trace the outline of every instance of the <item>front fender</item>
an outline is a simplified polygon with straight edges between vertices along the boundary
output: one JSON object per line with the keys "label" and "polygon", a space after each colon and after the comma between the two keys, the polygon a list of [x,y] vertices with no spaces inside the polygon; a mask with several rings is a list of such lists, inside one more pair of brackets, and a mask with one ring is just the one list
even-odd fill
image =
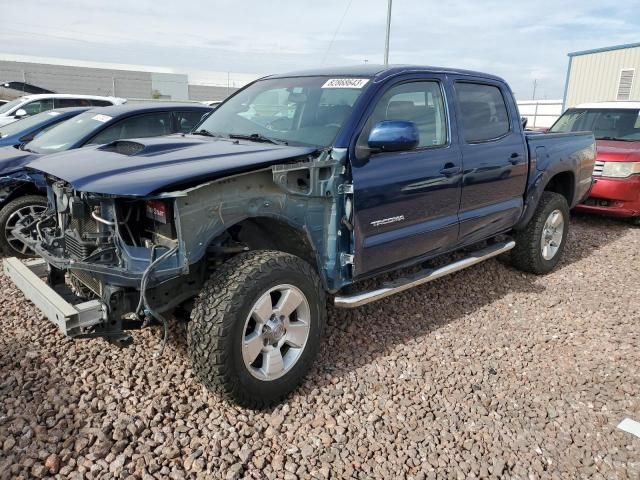
{"label": "front fender", "polygon": [[31,173],[24,171],[20,171],[5,175],[0,176],[0,208],[20,195],[39,193],[46,195],[46,183],[43,175],[35,173]]}

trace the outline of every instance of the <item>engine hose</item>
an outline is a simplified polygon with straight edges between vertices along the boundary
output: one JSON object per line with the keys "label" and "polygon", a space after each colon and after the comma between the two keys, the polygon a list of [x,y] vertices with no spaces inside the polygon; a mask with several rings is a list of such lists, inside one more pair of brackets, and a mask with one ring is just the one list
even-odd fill
{"label": "engine hose", "polygon": [[[161,349],[158,356],[161,356],[168,341],[168,322],[165,317],[151,307],[146,297],[146,290],[149,277],[154,268],[173,254],[178,251],[178,247],[176,246],[166,252],[156,259],[152,261],[143,274],[141,281],[140,294],[140,298],[136,314],[140,311],[143,305],[145,314],[148,314],[160,321],[163,325],[164,333]],[[153,259],[157,246],[152,247],[151,258]]]}

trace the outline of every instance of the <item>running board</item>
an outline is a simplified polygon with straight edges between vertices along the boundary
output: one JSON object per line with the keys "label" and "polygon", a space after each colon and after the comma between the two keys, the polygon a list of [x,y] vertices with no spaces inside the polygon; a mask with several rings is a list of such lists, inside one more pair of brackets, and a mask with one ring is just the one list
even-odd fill
{"label": "running board", "polygon": [[400,278],[382,285],[380,288],[365,292],[346,296],[336,295],[334,299],[335,306],[341,308],[354,308],[379,300],[459,271],[506,252],[514,248],[516,244],[514,240],[510,240],[493,244],[476,251],[464,258],[437,269],[425,269],[411,276]]}

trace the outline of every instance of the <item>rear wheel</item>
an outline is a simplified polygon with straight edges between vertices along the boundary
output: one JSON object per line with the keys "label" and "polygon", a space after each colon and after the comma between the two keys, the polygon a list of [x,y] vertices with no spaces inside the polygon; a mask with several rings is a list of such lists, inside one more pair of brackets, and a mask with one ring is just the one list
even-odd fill
{"label": "rear wheel", "polygon": [[532,218],[526,228],[515,235],[516,246],[511,252],[511,262],[517,269],[537,274],[544,274],[549,272],[556,266],[560,259],[566,243],[569,225],[569,208],[565,197],[558,193],[545,191]]}
{"label": "rear wheel", "polygon": [[15,227],[17,222],[28,216],[34,217],[46,210],[47,206],[47,198],[37,195],[29,195],[27,196],[19,197],[6,204],[0,211],[0,247],[5,255],[21,258],[27,258],[35,256],[34,252],[25,244],[13,235],[12,231]]}
{"label": "rear wheel", "polygon": [[302,382],[316,356],[326,317],[324,293],[317,274],[307,262],[290,254],[274,251],[256,251],[236,256],[221,266],[205,285],[195,304],[189,324],[189,346],[194,370],[199,378],[208,388],[250,408],[263,408],[282,400]]}

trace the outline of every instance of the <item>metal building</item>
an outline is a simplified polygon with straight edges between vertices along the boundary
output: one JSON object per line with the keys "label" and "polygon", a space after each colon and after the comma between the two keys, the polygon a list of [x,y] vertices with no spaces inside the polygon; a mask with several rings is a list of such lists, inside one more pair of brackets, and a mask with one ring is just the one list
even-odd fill
{"label": "metal building", "polygon": [[6,82],[24,82],[59,93],[87,94],[122,97],[130,99],[161,99],[182,101],[189,100],[201,101],[206,100],[222,100],[242,86],[258,77],[254,74],[204,71],[180,72],[170,68],[100,63],[60,59],[0,54],[0,98],[9,99],[20,96],[21,92],[1,87]]}
{"label": "metal building", "polygon": [[640,101],[640,47],[640,43],[627,44],[569,53],[569,63],[566,78],[564,100],[564,108],[568,108],[582,103],[606,101]]}

